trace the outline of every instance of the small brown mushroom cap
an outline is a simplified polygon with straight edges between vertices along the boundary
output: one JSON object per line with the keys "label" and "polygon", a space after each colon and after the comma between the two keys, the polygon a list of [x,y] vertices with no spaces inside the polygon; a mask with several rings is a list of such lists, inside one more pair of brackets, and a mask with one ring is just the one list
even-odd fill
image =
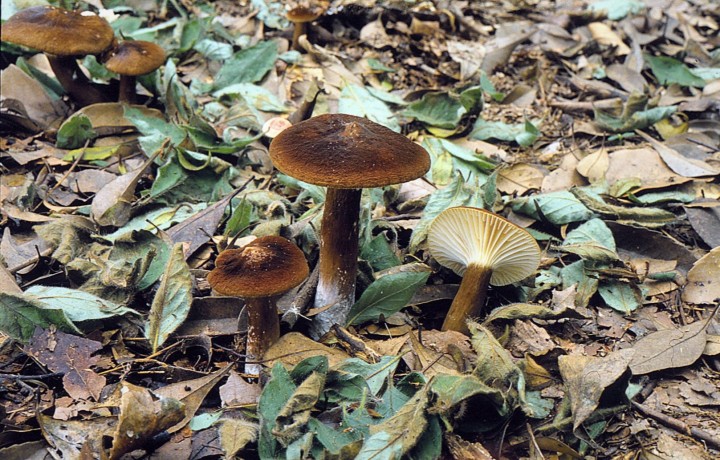
{"label": "small brown mushroom cap", "polygon": [[151,72],[157,69],[165,62],[166,56],[163,48],[154,43],[140,40],[134,41],[127,40],[120,43],[109,53],[104,63],[108,70],[122,75],[133,76],[143,75]]}
{"label": "small brown mushroom cap", "polygon": [[312,184],[342,189],[379,187],[406,182],[424,175],[430,169],[430,158],[425,149],[400,134],[367,119],[345,114],[325,114],[299,123],[281,132],[271,143],[269,153],[275,167],[283,173]]}
{"label": "small brown mushroom cap", "polygon": [[322,15],[324,11],[324,9],[318,6],[307,6],[301,5],[295,7],[291,9],[287,12],[287,17],[291,22],[296,23],[305,23],[314,21]]}
{"label": "small brown mushroom cap", "polygon": [[535,239],[525,230],[497,215],[483,209],[468,207],[453,207],[443,211],[431,223],[428,233],[428,243],[431,254],[442,265],[447,267],[462,276],[468,266],[472,264],[486,267],[492,270],[490,284],[498,286],[510,284],[521,280],[532,274],[538,267],[541,256],[541,251]]}
{"label": "small brown mushroom cap", "polygon": [[277,236],[264,236],[257,239],[239,249],[229,249],[221,252],[215,262],[216,267],[208,275],[207,280],[214,290],[222,295],[235,296],[245,298],[269,297],[281,294],[300,284],[309,274],[308,264],[303,253],[295,244],[284,238]]}
{"label": "small brown mushroom cap", "polygon": [[51,6],[34,6],[20,11],[9,18],[2,26],[0,34],[2,40],[58,56],[81,56],[100,53],[107,49],[113,41],[114,35],[113,29],[106,20],[92,13],[80,13]]}

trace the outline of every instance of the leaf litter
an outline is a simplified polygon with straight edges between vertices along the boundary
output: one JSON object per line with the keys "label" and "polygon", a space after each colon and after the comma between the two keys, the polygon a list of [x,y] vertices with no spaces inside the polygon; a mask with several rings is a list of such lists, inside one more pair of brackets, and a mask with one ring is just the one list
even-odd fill
{"label": "leaf litter", "polygon": [[[155,41],[171,56],[163,68],[138,80],[139,106],[104,101],[82,107],[59,86],[44,55],[3,42],[0,123],[1,198],[0,293],[3,423],[10,436],[0,441],[1,455],[42,455],[48,448],[64,458],[120,458],[125,455],[248,458],[518,458],[522,457],[619,458],[632,451],[659,458],[715,458],[720,448],[720,427],[713,413],[718,404],[718,265],[720,177],[718,34],[720,10],[710,1],[474,2],[321,2],[324,10],[290,51],[292,31],[284,3],[255,0],[248,2],[90,2],[79,7],[103,15],[123,38]],[[262,126],[277,116],[293,123],[330,111],[364,116],[414,140],[429,152],[432,164],[424,179],[362,194],[357,299],[347,324],[340,324],[318,342],[307,337],[314,285],[309,282],[277,300],[282,318],[293,318],[263,359],[263,376],[243,374],[247,323],[242,300],[214,296],[205,278],[219,252],[270,234],[291,238],[315,265],[324,189],[275,173],[267,151],[273,133]],[[430,258],[425,241],[431,219],[450,206],[475,206],[499,213],[532,233],[545,252],[537,274],[517,284],[491,288],[481,323],[471,323],[471,336],[438,330],[461,279]],[[118,82],[95,57],[79,61],[97,89],[112,95]],[[21,8],[20,2],[3,2],[3,21]]]}

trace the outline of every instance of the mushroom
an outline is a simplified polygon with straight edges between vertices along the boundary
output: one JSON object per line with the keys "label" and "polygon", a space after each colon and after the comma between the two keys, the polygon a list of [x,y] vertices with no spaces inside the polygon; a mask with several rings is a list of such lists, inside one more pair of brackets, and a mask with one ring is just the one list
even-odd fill
{"label": "mushroom", "polygon": [[[216,292],[223,295],[240,297],[244,299],[248,318],[248,327],[246,347],[246,361],[259,361],[272,344],[280,338],[280,325],[276,305],[277,297],[298,285],[308,276],[309,270],[304,254],[296,245],[284,238],[276,236],[266,236],[258,238],[239,249],[229,249],[222,251],[216,259],[214,269],[207,275],[207,281]],[[246,364],[246,373],[259,373],[261,366],[255,363]]]}
{"label": "mushroom", "polygon": [[541,252],[536,240],[525,230],[497,215],[483,209],[468,207],[454,207],[442,211],[431,223],[428,233],[428,242],[430,253],[442,265],[451,269],[463,278],[459,289],[442,326],[442,330],[454,330],[468,334],[467,318],[476,316],[484,306],[488,285],[503,286],[522,280],[533,273],[539,265]]}
{"label": "mushroom", "polygon": [[114,41],[114,31],[106,20],[89,12],[80,13],[51,6],[35,6],[20,11],[9,18],[2,26],[0,33],[2,40],[44,52],[57,79],[70,96],[80,105],[88,105],[93,103],[107,101],[107,96],[99,89],[92,85],[77,65],[77,59],[86,55],[97,55],[108,49]]}
{"label": "mushroom", "polygon": [[153,43],[139,40],[135,41],[126,40],[120,43],[107,54],[104,63],[107,69],[120,75],[119,102],[133,103],[135,98],[135,85],[136,77],[147,74],[157,69],[165,62],[166,56],[164,50],[159,46]]}
{"label": "mushroom", "polygon": [[328,331],[334,323],[343,324],[355,298],[355,281],[357,269],[359,217],[362,188],[380,187],[409,181],[424,175],[430,167],[430,159],[426,150],[400,134],[367,119],[345,114],[326,114],[309,119],[284,130],[273,139],[268,151],[275,167],[282,172],[300,180],[327,188],[320,233],[319,278],[314,307],[330,307],[314,316],[311,333],[317,338]]}
{"label": "mushroom", "polygon": [[320,5],[299,5],[290,9],[287,13],[287,19],[294,24],[293,34],[291,48],[293,50],[300,50],[299,38],[307,32],[307,24],[317,19],[323,14],[324,10]]}

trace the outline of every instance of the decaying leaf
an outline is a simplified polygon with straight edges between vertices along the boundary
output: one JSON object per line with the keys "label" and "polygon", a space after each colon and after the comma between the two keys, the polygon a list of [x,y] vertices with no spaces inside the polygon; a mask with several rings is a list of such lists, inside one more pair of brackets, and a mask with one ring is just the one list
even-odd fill
{"label": "decaying leaf", "polygon": [[675,329],[657,331],[646,336],[633,345],[634,355],[629,365],[631,370],[634,375],[646,374],[660,370],[676,368],[691,365],[702,355],[706,345],[707,337],[705,330],[707,326],[706,321],[697,321],[691,324]]}

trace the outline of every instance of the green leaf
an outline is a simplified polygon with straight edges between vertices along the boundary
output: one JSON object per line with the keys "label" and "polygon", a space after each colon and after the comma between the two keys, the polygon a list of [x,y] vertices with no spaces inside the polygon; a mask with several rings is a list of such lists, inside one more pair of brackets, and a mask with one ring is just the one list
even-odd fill
{"label": "green leaf", "polygon": [[254,206],[243,197],[238,204],[233,210],[233,212],[225,227],[224,235],[226,236],[233,237],[237,235],[242,231],[246,230],[251,222],[254,209]]}
{"label": "green leaf", "polygon": [[401,264],[401,260],[393,250],[384,233],[380,233],[372,238],[369,242],[363,245],[360,251],[360,257],[368,262],[375,271],[378,271],[393,267]]}
{"label": "green leaf", "polygon": [[561,269],[562,288],[566,289],[576,284],[576,289],[575,306],[587,307],[591,298],[597,291],[599,280],[595,277],[588,276],[585,269],[585,265],[583,259],[566,266]]}
{"label": "green leaf", "polygon": [[236,83],[253,83],[261,80],[273,67],[277,58],[278,51],[275,42],[271,41],[261,41],[255,45],[237,52],[234,56],[227,60],[218,72],[215,79],[215,89],[221,89]]}
{"label": "green leaf", "polygon": [[494,85],[487,75],[486,71],[482,71],[480,79],[480,85],[485,93],[487,93],[491,98],[497,102],[502,101],[505,97],[504,93],[499,92],[495,89]]}
{"label": "green leaf", "polygon": [[593,217],[593,213],[571,193],[567,191],[560,191],[519,198],[511,201],[512,210],[529,216],[539,220],[546,221],[556,225],[562,225],[573,222],[581,221],[585,221]]}
{"label": "green leaf", "polygon": [[430,273],[429,269],[427,272],[402,272],[386,275],[373,282],[363,293],[360,298],[352,307],[348,315],[348,325],[358,324],[379,319],[381,316],[388,317],[404,308],[419,287],[425,284]]}
{"label": "green leaf", "polygon": [[629,314],[634,311],[642,305],[642,297],[636,288],[627,283],[613,280],[614,281],[605,281],[601,282],[598,288],[598,292],[608,306],[625,314]]}
{"label": "green leaf", "polygon": [[419,121],[432,126],[449,129],[457,128],[462,116],[468,111],[457,97],[453,97],[446,92],[430,92],[423,95],[421,99],[408,105],[404,112],[405,116],[417,119]]}
{"label": "green leaf", "polygon": [[271,379],[265,386],[261,394],[258,405],[258,414],[260,418],[260,431],[258,443],[258,453],[260,458],[281,458],[280,454],[282,450],[279,444],[272,433],[277,418],[285,404],[291,397],[297,387],[287,371],[282,364],[278,362],[274,366],[271,372]]}
{"label": "green leaf", "polygon": [[44,308],[50,310],[62,310],[70,321],[78,322],[101,319],[128,314],[141,315],[138,311],[117,304],[80,290],[61,287],[54,287],[35,285],[25,290],[25,295],[42,303]]}
{"label": "green leaf", "polygon": [[665,56],[654,56],[646,54],[644,56],[650,67],[653,73],[660,83],[664,85],[669,84],[676,84],[687,87],[696,87],[701,88],[705,86],[705,80],[694,74],[690,70],[684,63],[673,58]]}
{"label": "green leaf", "polygon": [[178,146],[184,141],[187,135],[186,131],[176,125],[157,118],[149,116],[142,111],[133,107],[127,106],[124,111],[124,115],[130,122],[134,124],[143,135],[139,139],[141,147],[149,157],[168,141],[171,146]]}
{"label": "green leaf", "polygon": [[173,246],[171,254],[164,271],[163,278],[153,300],[150,310],[148,320],[145,325],[145,336],[151,344],[153,352],[157,351],[173,331],[179,327],[188,315],[192,301],[192,276],[183,254],[182,244],[178,243]]}
{"label": "green leaf", "polygon": [[371,364],[357,358],[349,358],[331,370],[330,374],[338,374],[342,375],[344,379],[355,377],[359,377],[363,379],[371,393],[376,396],[380,394],[380,392],[389,380],[398,365],[400,357],[395,356],[383,356],[378,363]]}
{"label": "green leaf", "polygon": [[622,19],[629,14],[636,14],[640,12],[645,8],[645,4],[643,2],[636,0],[599,0],[588,6],[591,11],[605,12],[609,20],[616,21]]}
{"label": "green leaf", "polygon": [[62,124],[57,133],[57,139],[56,144],[58,148],[73,149],[82,147],[86,142],[98,136],[92,126],[91,120],[84,114],[80,113],[69,118]]}
{"label": "green leaf", "polygon": [[247,103],[260,110],[267,112],[283,113],[288,112],[290,108],[282,104],[275,94],[264,88],[251,83],[237,83],[227,86],[213,93],[213,97],[220,97],[229,95],[244,98]]}
{"label": "green leaf", "polygon": [[333,455],[338,455],[344,447],[362,438],[362,433],[358,431],[354,430],[338,429],[336,430],[326,425],[315,418],[311,418],[308,422],[307,426],[309,431],[315,434],[316,438],[329,453]]}
{"label": "green leaf", "polygon": [[481,140],[496,139],[506,141],[515,141],[520,145],[526,147],[534,143],[541,133],[537,127],[529,119],[520,124],[508,124],[498,121],[487,121],[478,117],[469,138]]}
{"label": "green leaf", "polygon": [[21,342],[26,343],[31,339],[37,327],[46,329],[52,325],[57,326],[59,330],[70,333],[82,334],[61,309],[47,309],[44,303],[23,294],[0,293],[0,331]]}
{"label": "green leaf", "polygon": [[349,84],[344,87],[341,92],[338,104],[338,112],[367,118],[396,132],[400,132],[400,125],[392,112],[383,101],[375,97],[365,88],[353,84]]}
{"label": "green leaf", "polygon": [[441,212],[449,207],[458,206],[467,206],[484,208],[482,196],[482,190],[479,186],[478,178],[476,178],[470,183],[465,181],[463,177],[458,174],[451,183],[447,186],[434,192],[430,197],[427,204],[424,209],[422,217],[413,230],[410,242],[410,253],[426,240],[428,228],[433,219]]}
{"label": "green leaf", "polygon": [[612,232],[601,219],[594,218],[581,225],[568,233],[565,239],[559,249],[563,251],[579,255],[585,259],[603,262],[613,261],[618,259],[615,242]]}

